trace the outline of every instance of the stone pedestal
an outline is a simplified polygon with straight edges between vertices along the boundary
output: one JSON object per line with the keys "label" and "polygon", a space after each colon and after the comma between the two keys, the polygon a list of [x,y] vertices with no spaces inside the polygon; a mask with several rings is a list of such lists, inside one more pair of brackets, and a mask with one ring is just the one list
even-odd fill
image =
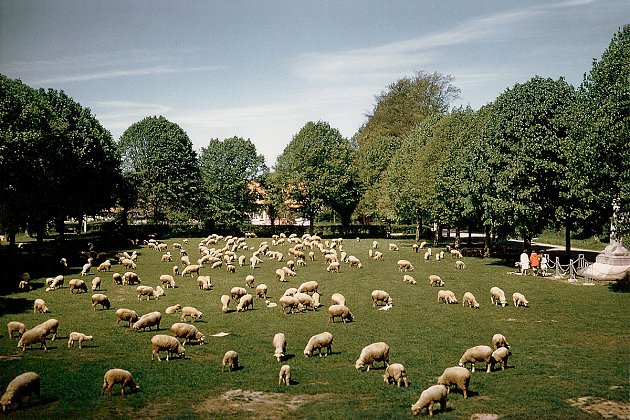
{"label": "stone pedestal", "polygon": [[630,275],[630,253],[620,242],[612,241],[602,253],[597,256],[595,263],[585,269],[582,275],[585,277],[592,278],[596,280],[603,280],[607,281],[616,280],[621,280]]}

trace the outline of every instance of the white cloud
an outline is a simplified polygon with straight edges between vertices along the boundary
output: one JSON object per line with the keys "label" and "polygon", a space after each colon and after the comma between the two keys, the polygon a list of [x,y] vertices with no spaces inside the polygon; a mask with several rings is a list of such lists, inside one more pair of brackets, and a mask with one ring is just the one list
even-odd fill
{"label": "white cloud", "polygon": [[181,67],[157,66],[153,67],[120,70],[100,71],[80,74],[66,75],[34,81],[35,84],[44,84],[61,83],[89,81],[103,79],[109,79],[122,77],[156,75],[175,74],[205,71],[212,71],[226,68],[223,66],[211,66]]}

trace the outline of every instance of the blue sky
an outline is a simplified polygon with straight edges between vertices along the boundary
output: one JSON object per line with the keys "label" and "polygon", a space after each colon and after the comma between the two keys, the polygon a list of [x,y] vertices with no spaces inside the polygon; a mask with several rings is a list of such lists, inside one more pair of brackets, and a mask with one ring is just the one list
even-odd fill
{"label": "blue sky", "polygon": [[0,0],[0,73],[36,87],[60,89],[91,110],[117,141],[128,126],[146,116],[163,115],[186,130],[197,150],[206,146],[211,138],[249,137],[271,166],[295,133],[309,121],[325,120],[350,138],[366,120],[365,114],[372,110],[375,96],[389,84],[418,70],[451,75],[462,93],[455,105],[469,105],[476,109],[493,100],[506,89],[538,75],[556,79],[561,76],[576,87],[591,68],[593,58],[599,59],[616,31],[630,20],[629,0],[491,1],[418,0],[248,1],[85,0]]}

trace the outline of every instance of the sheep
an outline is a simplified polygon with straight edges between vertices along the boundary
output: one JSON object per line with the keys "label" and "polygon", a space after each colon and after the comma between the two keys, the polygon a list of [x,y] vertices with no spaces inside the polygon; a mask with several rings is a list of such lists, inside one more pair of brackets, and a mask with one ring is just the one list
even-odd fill
{"label": "sheep", "polygon": [[34,309],[33,313],[48,313],[50,312],[44,300],[42,299],[36,299],[34,302]]}
{"label": "sheep", "polygon": [[97,272],[106,271],[111,271],[111,261],[108,259],[104,261],[97,267]]}
{"label": "sheep", "polygon": [[46,337],[48,332],[44,327],[38,326],[31,329],[25,331],[18,342],[17,347],[23,351],[25,350],[26,346],[32,346],[33,344],[40,343],[42,348],[47,351],[46,341]]}
{"label": "sheep", "polygon": [[304,356],[308,357],[312,356],[314,351],[317,350],[320,358],[322,355],[322,349],[326,348],[326,352],[324,355],[332,354],[332,349],[333,337],[331,333],[327,332],[325,332],[312,336],[309,340],[304,350]]}
{"label": "sheep", "polygon": [[418,400],[411,407],[412,413],[415,415],[419,415],[424,408],[427,408],[429,416],[433,416],[433,404],[439,402],[441,411],[444,412],[446,409],[446,402],[448,391],[447,387],[443,385],[433,385],[422,392]]}
{"label": "sheep", "polygon": [[265,299],[267,298],[267,293],[268,289],[267,285],[263,283],[256,286],[256,291],[257,297]]}
{"label": "sheep", "polygon": [[403,282],[406,283],[413,285],[416,285],[417,283],[417,282],[412,276],[405,274],[403,277]]}
{"label": "sheep", "polygon": [[285,364],[280,369],[279,374],[278,385],[280,385],[284,383],[285,385],[289,386],[291,381],[291,370],[290,366]]}
{"label": "sheep", "polygon": [[212,287],[212,283],[210,277],[211,276],[198,276],[197,279],[197,283],[200,290],[210,290]]}
{"label": "sheep", "polygon": [[219,260],[220,261],[216,261],[211,265],[211,269],[220,269],[223,263],[223,262]]}
{"label": "sheep", "polygon": [[428,251],[427,250],[424,254],[424,260],[429,260],[431,256],[431,253]]}
{"label": "sheep", "polygon": [[395,244],[393,243],[389,243],[388,247],[389,251],[399,251],[399,247]]}
{"label": "sheep", "polygon": [[378,241],[374,240],[372,243],[372,247],[373,249],[377,249],[379,244]]}
{"label": "sheep", "polygon": [[296,265],[298,266],[302,266],[302,267],[306,266],[306,263],[304,259],[300,258],[299,257],[296,261]]}
{"label": "sheep", "polygon": [[94,278],[91,283],[92,283],[91,290],[93,291],[100,290],[101,288],[101,278],[97,276],[97,277]]}
{"label": "sheep", "polygon": [[320,302],[320,294],[316,292],[312,294],[313,307],[314,309],[318,308],[322,305]]}
{"label": "sheep", "polygon": [[398,260],[397,264],[398,264],[399,271],[404,272],[408,271],[412,271],[415,269],[414,268],[410,261],[406,260],[402,259],[404,260]]}
{"label": "sheep", "polygon": [[73,279],[69,281],[68,285],[70,289],[71,294],[76,289],[78,294],[82,291],[86,294],[88,290],[87,286],[83,280],[77,279]]}
{"label": "sheep", "polygon": [[200,265],[188,265],[182,270],[181,275],[183,277],[187,275],[193,277],[193,273],[196,273],[198,277],[199,275],[199,271],[201,267]]}
{"label": "sheep", "polygon": [[245,284],[247,287],[254,288],[255,279],[253,275],[247,275],[245,279]]}
{"label": "sheep", "polygon": [[333,305],[341,305],[346,306],[346,299],[342,294],[338,293],[334,293],[331,297],[331,301]]}
{"label": "sheep", "polygon": [[463,299],[462,305],[465,307],[467,305],[471,308],[479,308],[479,304],[476,300],[475,296],[470,292],[465,292]]}
{"label": "sheep", "polygon": [[386,292],[382,290],[375,290],[371,293],[372,303],[373,301],[373,306],[376,307],[379,302],[381,302],[386,305],[393,305],[393,301],[389,294],[389,293]]}
{"label": "sheep", "polygon": [[509,351],[506,347],[501,347],[492,352],[490,360],[490,365],[487,371],[490,372],[494,370],[495,364],[500,363],[501,367],[501,370],[505,370],[508,361]]}
{"label": "sheep", "polygon": [[452,258],[464,258],[459,250],[452,249],[454,250],[450,250],[450,253]]}
{"label": "sheep", "polygon": [[167,286],[165,287],[167,288],[175,288],[176,284],[174,279],[172,275],[163,274],[165,275],[161,275],[159,279],[162,284]]}
{"label": "sheep", "polygon": [[166,308],[165,313],[168,314],[174,314],[181,310],[181,305],[179,304],[175,304],[177,305],[170,306]]}
{"label": "sheep", "polygon": [[327,268],[327,271],[333,273],[339,273],[340,263],[336,261],[334,261],[330,263]]}
{"label": "sheep", "polygon": [[302,311],[306,311],[310,307],[314,312],[316,309],[313,298],[309,295],[305,293],[297,293],[293,296],[299,301],[302,306]]}
{"label": "sheep", "polygon": [[196,308],[188,306],[182,307],[180,319],[182,321],[186,321],[187,317],[191,316],[191,320],[198,320],[202,318],[203,314],[203,313],[196,309]]}
{"label": "sheep", "polygon": [[121,259],[120,263],[125,269],[130,270],[135,270],[137,267],[136,263],[132,260],[127,258],[122,258],[124,259]]}
{"label": "sheep", "polygon": [[465,263],[463,261],[459,260],[458,259],[455,263],[456,268],[459,269],[465,269],[466,267]]}
{"label": "sheep", "polygon": [[117,310],[116,310],[115,314],[117,318],[117,325],[119,325],[121,321],[125,321],[128,322],[128,326],[131,327],[132,323],[134,323],[139,320],[138,319],[138,314],[133,310],[125,308],[121,308]]}
{"label": "sheep", "polygon": [[179,338],[183,338],[184,340],[182,344],[186,345],[187,341],[192,340],[197,340],[201,344],[205,344],[205,335],[202,333],[193,325],[185,323],[176,323],[171,326],[171,331],[173,336]]}
{"label": "sheep", "polygon": [[286,290],[283,295],[284,296],[294,296],[297,292],[298,294],[298,289],[293,287],[286,289]]}
{"label": "sheep", "polygon": [[176,265],[175,264],[172,268],[172,274],[175,276],[180,274],[179,269],[180,268]]}
{"label": "sheep", "polygon": [[373,259],[378,261],[382,261],[384,259],[384,255],[380,251],[376,251],[375,253],[374,251]]}
{"label": "sheep", "polygon": [[412,244],[412,248],[413,252],[418,253],[419,251],[419,245],[417,244]]}
{"label": "sheep", "polygon": [[362,268],[362,265],[360,259],[355,256],[352,255],[347,258],[347,260],[348,264],[352,267]]}
{"label": "sheep", "polygon": [[272,342],[274,349],[274,356],[279,363],[285,355],[286,349],[286,336],[282,333],[275,334]]}
{"label": "sheep", "polygon": [[454,385],[463,392],[464,399],[467,399],[467,392],[469,385],[471,374],[466,368],[458,366],[450,367],[445,369],[443,373],[437,380],[437,384],[441,385],[445,385],[447,388],[447,392],[450,392],[451,385]]}
{"label": "sheep", "polygon": [[286,273],[281,269],[277,269],[276,271],[275,269],[276,278],[281,282],[286,282],[285,277]]}
{"label": "sheep", "polygon": [[170,252],[166,252],[166,253],[162,255],[161,260],[163,262],[172,262],[172,257]]}
{"label": "sheep", "polygon": [[318,292],[318,288],[319,286],[318,282],[314,281],[309,281],[302,283],[298,288],[298,292],[301,293],[313,293]]}
{"label": "sheep", "polygon": [[141,283],[141,281],[138,276],[135,272],[128,271],[123,274],[122,279],[122,283],[126,285],[133,285],[137,283]]}
{"label": "sheep", "polygon": [[237,306],[237,312],[245,311],[249,308],[254,309],[253,304],[253,295],[249,294],[246,294],[241,297],[238,305]]}
{"label": "sheep", "polygon": [[291,313],[294,313],[297,309],[297,311],[301,311],[302,309],[302,305],[299,301],[298,299],[293,296],[285,296],[283,295],[279,300],[279,301],[281,308],[282,313],[285,314],[285,308],[289,308]]}
{"label": "sheep", "polygon": [[453,292],[449,290],[441,290],[438,292],[438,296],[437,300],[439,304],[439,302],[443,302],[446,304],[457,304],[458,302]]}
{"label": "sheep", "polygon": [[228,307],[230,300],[230,296],[228,295],[222,295],[220,299],[222,306],[222,311],[223,313],[227,313],[229,311],[229,307]]}
{"label": "sheep", "polygon": [[[312,250],[311,252],[309,252],[308,256],[310,261],[313,262],[315,261],[315,254]],[[302,257],[301,259],[303,259]]]}
{"label": "sheep", "polygon": [[507,306],[507,303],[504,292],[500,288],[496,287],[492,287],[490,290],[491,296],[491,303],[505,307]]}
{"label": "sheep", "polygon": [[498,333],[493,335],[492,340],[492,349],[495,350],[501,347],[510,348],[510,346],[506,339],[504,335]]}
{"label": "sheep", "polygon": [[28,288],[31,291],[33,287],[30,283],[30,275],[27,271],[20,276],[19,289],[24,289]]}
{"label": "sheep", "polygon": [[117,273],[113,273],[112,277],[114,284],[118,284],[119,285],[123,284],[123,278],[121,274]]}
{"label": "sheep", "polygon": [[513,297],[513,303],[515,307],[519,307],[520,306],[525,307],[529,307],[529,303],[527,299],[526,299],[524,295],[518,292],[515,292],[512,297]]}
{"label": "sheep", "polygon": [[251,258],[250,256],[250,267],[251,269],[255,269],[258,263],[263,263],[263,260],[259,258],[255,255],[254,254]]}
{"label": "sheep", "polygon": [[138,300],[141,300],[143,296],[146,296],[149,301],[151,297],[155,297],[156,300],[158,300],[160,296],[164,295],[164,291],[160,285],[155,288],[148,286],[142,286],[142,285],[137,287],[136,291]]}
{"label": "sheep", "polygon": [[7,326],[8,336],[11,340],[13,337],[13,333],[16,332],[18,333],[18,338],[22,337],[22,336],[26,330],[26,326],[22,323],[17,321],[11,321],[7,323]]}
{"label": "sheep", "polygon": [[241,287],[233,287],[230,292],[231,298],[234,300],[240,299],[243,296],[247,294],[247,290]]}
{"label": "sheep", "polygon": [[230,371],[237,370],[239,366],[238,358],[238,354],[236,351],[230,350],[225,353],[223,358],[222,361],[222,373],[226,367]]}
{"label": "sheep", "polygon": [[285,273],[286,276],[292,277],[296,276],[297,273],[294,271],[285,266],[281,268]]}
{"label": "sheep", "polygon": [[101,388],[101,395],[104,395],[105,389],[107,389],[108,395],[112,395],[112,389],[115,384],[121,384],[121,395],[125,395],[125,387],[129,387],[130,392],[136,392],[139,388],[136,384],[130,372],[126,370],[114,368],[107,371],[104,376],[104,380],[103,384]]}
{"label": "sheep", "polygon": [[49,288],[45,290],[54,290],[63,286],[64,282],[64,277],[63,275],[59,275],[55,277],[46,281],[49,286]]}
{"label": "sheep", "polygon": [[59,322],[57,319],[52,318],[43,322],[35,327],[35,328],[39,327],[45,330],[47,336],[51,334],[52,334],[51,341],[53,341],[56,339],[58,330]]}
{"label": "sheep", "polygon": [[441,276],[433,275],[429,275],[428,280],[428,281],[431,287],[436,286],[440,287],[444,286],[444,283],[440,277]]}
{"label": "sheep", "polygon": [[159,363],[161,360],[159,354],[160,351],[166,351],[166,360],[169,361],[169,356],[172,354],[177,354],[181,358],[185,358],[186,349],[178,340],[177,338],[171,336],[159,334],[152,337],[151,340],[152,357],[151,360],[153,360],[156,355]]}
{"label": "sheep", "polygon": [[40,374],[33,372],[25,372],[14,378],[7,386],[6,390],[0,399],[0,403],[2,406],[4,412],[14,404],[20,405],[25,399],[30,397],[32,393],[37,396],[39,400],[41,400],[40,387]]}
{"label": "sheep", "polygon": [[161,321],[162,314],[158,311],[154,311],[147,314],[143,315],[131,326],[134,331],[138,331],[141,327],[144,331],[148,328],[151,329],[154,325],[158,331],[159,330]]}
{"label": "sheep", "polygon": [[378,343],[373,343],[363,348],[359,357],[355,363],[355,367],[357,371],[360,371],[363,367],[367,366],[367,372],[370,368],[374,362],[381,361],[384,363],[384,369],[389,365],[389,354],[390,346],[383,342],[376,342]]}
{"label": "sheep", "polygon": [[69,334],[68,347],[68,348],[73,347],[75,342],[78,342],[78,346],[80,350],[84,341],[92,340],[94,336],[90,335],[86,335],[82,333],[78,332],[72,332]]}
{"label": "sheep", "polygon": [[83,265],[81,273],[81,276],[85,276],[88,275],[92,266],[92,263],[93,259],[89,257],[87,263]]}
{"label": "sheep", "polygon": [[341,305],[331,305],[328,309],[329,322],[334,322],[335,317],[340,317],[345,324],[348,321],[352,321],[355,319],[347,306]]}
{"label": "sheep", "polygon": [[488,346],[480,345],[467,349],[460,359],[459,366],[465,367],[466,363],[471,363],[471,371],[475,373],[475,362],[482,361],[486,362],[487,369],[489,369],[490,360],[492,353],[492,349]]}
{"label": "sheep", "polygon": [[394,380],[399,388],[403,382],[406,389],[409,385],[405,367],[401,364],[395,363],[386,367],[385,372],[383,376],[386,384],[394,383]]}

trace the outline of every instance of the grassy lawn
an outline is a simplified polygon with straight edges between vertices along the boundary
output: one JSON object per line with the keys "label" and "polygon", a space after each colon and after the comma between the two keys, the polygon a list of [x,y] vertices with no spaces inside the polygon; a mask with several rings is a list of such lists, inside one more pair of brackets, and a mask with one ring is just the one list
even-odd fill
{"label": "grassy lawn", "polygon": [[[388,252],[386,240],[380,240],[384,262],[367,258],[371,240],[345,240],[343,249],[360,258],[364,266],[361,270],[342,264],[340,274],[329,273],[318,251],[317,260],[297,269],[297,276],[282,284],[275,279],[274,271],[285,264],[267,259],[258,268],[238,267],[235,274],[203,267],[201,275],[210,275],[215,287],[209,291],[199,290],[194,279],[177,277],[177,289],[168,289],[160,300],[137,301],[134,286],[113,285],[110,273],[100,273],[104,291],[113,303],[111,309],[91,311],[91,293],[70,295],[68,287],[45,293],[43,279],[36,279],[36,290],[5,296],[0,325],[16,319],[31,327],[53,316],[60,321],[60,337],[45,352],[36,346],[23,352],[16,349],[17,339],[9,340],[4,329],[0,338],[0,386],[3,390],[13,377],[29,369],[41,373],[43,401],[11,413],[12,418],[130,417],[189,418],[305,418],[342,419],[411,417],[410,407],[424,389],[432,385],[445,368],[456,365],[466,348],[481,344],[490,345],[492,334],[503,333],[512,346],[508,370],[486,374],[482,365],[472,376],[468,401],[459,393],[451,392],[443,418],[467,418],[476,413],[493,413],[506,418],[597,418],[601,416],[572,406],[567,400],[590,396],[628,405],[630,357],[630,294],[613,292],[606,285],[588,287],[560,280],[508,275],[513,269],[494,259],[464,258],[467,268],[458,271],[449,255],[444,261],[422,260],[422,253],[413,253],[408,240],[395,240],[401,251]],[[156,332],[137,332],[116,323],[115,310],[124,306],[142,314],[159,309],[163,314],[160,334],[170,334],[170,327],[180,316],[164,314],[165,307],[177,304],[199,308],[205,315],[195,325],[206,334],[208,345],[188,345],[185,360],[151,361],[150,339]],[[283,315],[278,307],[268,308],[256,297],[254,311],[222,313],[219,298],[234,286],[244,286],[248,273],[269,286],[270,301],[276,302],[286,289],[311,279],[319,282],[323,306],[316,312]],[[404,363],[410,380],[409,390],[384,385],[381,364],[367,372],[357,372],[353,365],[364,345],[383,340],[390,345],[390,363]],[[141,390],[129,396],[98,396],[105,371],[115,367],[131,370]],[[140,248],[137,272],[145,285],[157,286],[159,275],[169,273],[173,264],[160,262],[161,252]],[[481,306],[478,310],[436,303],[438,289],[428,286],[427,275],[437,273],[460,300],[465,291],[473,292]],[[325,309],[335,291],[345,295],[356,322],[329,324]],[[334,335],[332,356],[305,358],[302,353],[310,336],[327,330]],[[531,308],[490,306],[489,288],[501,286],[511,304],[511,294],[518,290],[528,298]],[[389,312],[373,308],[370,295],[373,289],[388,290],[395,303]],[[272,337],[279,331],[287,335],[287,358],[280,364],[273,356]],[[221,358],[228,349],[238,351],[242,370],[221,373]],[[405,284],[395,262],[403,258],[412,261],[417,285]],[[67,347],[67,337],[72,330],[95,336],[81,349]],[[284,363],[291,365],[294,383],[291,387],[277,385],[279,368]],[[44,298],[52,314],[32,314],[32,301]],[[193,260],[197,259],[196,238],[185,247]],[[182,239],[166,240],[177,261],[180,254],[169,245]],[[289,244],[270,248],[286,254]],[[254,250],[263,238],[247,240]],[[76,266],[65,282],[80,275]],[[229,332],[228,337],[210,337],[217,332]],[[94,269],[85,279],[88,284],[95,275]],[[124,268],[116,264],[112,270],[122,273]],[[252,250],[238,253],[249,257]]]}

